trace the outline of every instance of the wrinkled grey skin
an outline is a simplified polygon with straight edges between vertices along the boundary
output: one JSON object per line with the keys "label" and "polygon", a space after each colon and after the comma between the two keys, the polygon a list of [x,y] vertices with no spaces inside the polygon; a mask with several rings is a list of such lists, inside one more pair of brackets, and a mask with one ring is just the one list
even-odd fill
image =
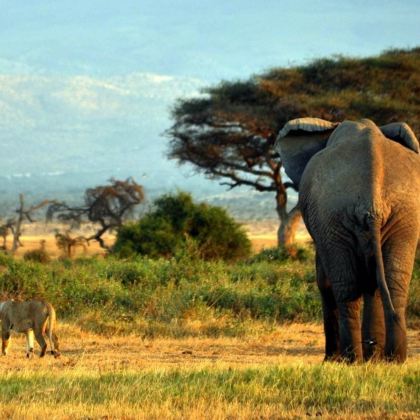
{"label": "wrinkled grey skin", "polygon": [[[345,360],[351,362],[365,360],[375,357],[400,362],[406,360],[407,348],[405,315],[409,288],[420,230],[420,156],[418,152],[418,142],[413,133],[409,141],[396,137],[392,139],[385,137],[384,132],[388,134],[386,126],[381,129],[368,119],[357,122],[346,121],[323,133],[309,133],[299,130],[284,138],[278,138],[277,146],[282,157],[286,162],[286,173],[293,172],[293,179],[299,190],[299,205],[307,228],[315,243],[317,280],[322,299],[326,343],[325,360]],[[315,137],[316,147],[307,147],[303,155],[293,149],[312,142]],[[364,303],[362,323],[360,314],[362,299]]]}

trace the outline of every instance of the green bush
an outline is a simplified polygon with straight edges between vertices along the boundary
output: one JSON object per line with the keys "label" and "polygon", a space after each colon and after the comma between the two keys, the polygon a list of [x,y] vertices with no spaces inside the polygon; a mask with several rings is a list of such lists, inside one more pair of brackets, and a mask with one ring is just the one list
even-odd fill
{"label": "green bush", "polygon": [[174,231],[173,227],[168,219],[152,214],[147,214],[137,223],[132,223],[122,226],[118,232],[116,241],[113,248],[113,253],[121,258],[131,257],[137,254],[146,255],[152,258],[165,257],[169,257],[174,254],[182,241],[182,237]]}
{"label": "green bush", "polygon": [[50,257],[46,251],[45,249],[33,249],[35,250],[26,251],[23,256],[24,260],[29,261],[34,261],[42,263],[46,263],[50,261]]}
{"label": "green bush", "polygon": [[230,217],[224,209],[203,203],[195,204],[189,194],[181,192],[175,195],[165,195],[155,200],[153,210],[148,213],[138,222],[125,225],[119,230],[113,251],[115,255],[125,258],[138,254],[154,258],[163,257],[168,258],[183,252],[187,249],[192,249],[195,256],[208,260],[221,259],[232,261],[250,256],[251,244],[241,226]]}
{"label": "green bush", "polygon": [[251,264],[264,261],[269,262],[283,262],[291,260],[304,261],[308,261],[311,255],[311,251],[306,248],[300,247],[294,248],[293,252],[283,247],[274,247],[270,248],[264,249],[257,254],[250,258],[248,261]]}

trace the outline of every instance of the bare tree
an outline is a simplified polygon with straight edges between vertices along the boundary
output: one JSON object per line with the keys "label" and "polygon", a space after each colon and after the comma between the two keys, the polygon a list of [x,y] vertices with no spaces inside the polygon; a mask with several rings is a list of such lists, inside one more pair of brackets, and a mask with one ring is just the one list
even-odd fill
{"label": "bare tree", "polygon": [[11,233],[13,237],[12,247],[11,249],[12,253],[15,253],[17,249],[23,245],[20,239],[22,234],[22,226],[25,221],[31,223],[35,222],[35,213],[45,206],[54,204],[54,200],[44,200],[36,204],[26,207],[25,204],[24,195],[19,193],[19,206],[15,211],[18,216],[10,218],[4,224],[0,225],[0,235],[3,239],[3,249],[7,250],[7,236]]}
{"label": "bare tree", "polygon": [[63,202],[55,202],[47,209],[47,220],[51,221],[54,217],[63,222],[69,223],[72,228],[77,227],[84,221],[88,221],[94,224],[99,225],[95,233],[85,238],[87,242],[94,240],[98,242],[102,248],[109,249],[104,240],[103,236],[106,232],[114,230],[120,227],[125,219],[132,213],[135,207],[144,201],[144,192],[143,187],[135,182],[133,178],[129,178],[125,180],[119,180],[111,179],[109,185],[99,186],[87,189],[85,193],[83,206],[71,206]]}

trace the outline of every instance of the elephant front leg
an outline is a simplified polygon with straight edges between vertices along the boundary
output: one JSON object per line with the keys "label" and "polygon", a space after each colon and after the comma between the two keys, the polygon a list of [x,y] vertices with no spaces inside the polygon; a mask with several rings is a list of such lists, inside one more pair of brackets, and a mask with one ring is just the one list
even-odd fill
{"label": "elephant front leg", "polygon": [[352,301],[338,303],[339,313],[339,325],[340,347],[340,353],[343,360],[350,363],[362,361],[363,360],[360,314],[360,308],[361,298],[359,297]]}
{"label": "elephant front leg", "polygon": [[383,358],[385,342],[385,327],[383,307],[379,290],[377,289],[373,295],[368,293],[364,293],[364,300],[363,317],[362,330],[363,356],[365,361],[373,359],[375,360]]}

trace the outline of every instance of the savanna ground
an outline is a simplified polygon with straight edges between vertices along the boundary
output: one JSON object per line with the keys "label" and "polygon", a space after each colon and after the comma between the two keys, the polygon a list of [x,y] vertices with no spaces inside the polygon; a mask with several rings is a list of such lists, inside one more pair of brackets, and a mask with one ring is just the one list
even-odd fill
{"label": "savanna ground", "polygon": [[59,360],[47,355],[44,359],[25,360],[24,355],[24,341],[22,337],[15,337],[9,356],[0,359],[2,417],[67,418],[279,418],[311,416],[361,418],[414,418],[419,414],[420,332],[411,330],[409,336],[410,353],[408,362],[402,366],[390,366],[382,365],[346,366],[334,364],[321,364],[323,353],[322,330],[319,324],[290,323],[276,328],[270,333],[248,338],[210,338],[202,337],[145,339],[134,335],[124,336],[105,336],[83,331],[73,325],[63,323],[60,327],[63,354]]}
{"label": "savanna ground", "polygon": [[[313,281],[312,260],[300,262],[254,262],[242,265],[187,263],[183,255],[172,263],[144,261],[128,263],[102,260],[73,262],[53,262],[46,266],[4,260],[1,264],[3,290],[23,288],[33,294],[41,294],[56,304],[61,321],[58,330],[62,353],[58,360],[51,357],[26,359],[24,338],[15,334],[8,357],[0,357],[0,418],[260,418],[296,418],[321,416],[325,418],[418,418],[420,414],[420,343],[418,289],[419,272],[415,271],[410,309],[409,352],[408,361],[401,366],[371,363],[357,366],[349,366],[333,363],[323,364],[323,337],[318,296]],[[275,243],[275,232],[267,224],[248,229],[256,249]],[[34,248],[40,241],[35,234]]]}

